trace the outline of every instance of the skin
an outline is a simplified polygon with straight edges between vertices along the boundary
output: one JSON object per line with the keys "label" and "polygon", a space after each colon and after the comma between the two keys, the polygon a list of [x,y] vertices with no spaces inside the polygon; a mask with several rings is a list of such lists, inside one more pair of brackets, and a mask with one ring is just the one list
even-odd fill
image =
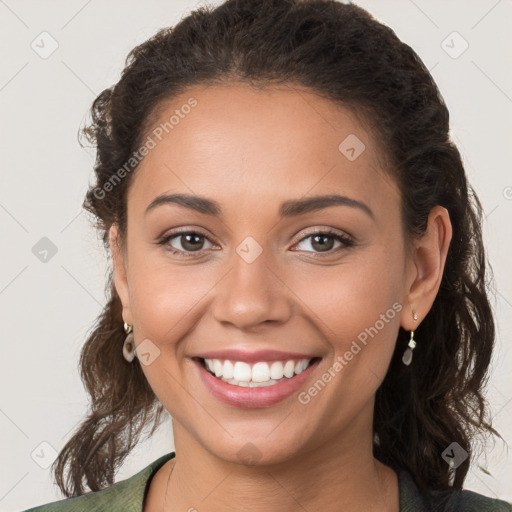
{"label": "skin", "polygon": [[[379,167],[379,147],[357,117],[347,110],[302,88],[280,86],[259,90],[244,84],[193,87],[163,106],[155,127],[193,96],[199,104],[173,128],[141,162],[128,192],[127,239],[122,241],[115,223],[110,230],[115,284],[123,306],[123,321],[133,324],[136,346],[148,337],[161,353],[149,366],[140,364],[155,394],[172,416],[176,457],[164,465],[152,480],[143,510],[260,511],[324,510],[399,511],[398,475],[372,456],[372,423],[375,394],[387,371],[400,325],[408,331],[415,328],[429,311],[439,288],[452,232],[448,212],[439,205],[430,212],[427,233],[407,248],[401,222],[401,199],[395,182]],[[210,349],[240,348],[252,351],[273,348],[322,356],[322,361],[303,388],[307,389],[347,351],[360,332],[374,324],[396,302],[403,307],[307,405],[299,402],[296,394],[273,406],[253,409],[233,407],[218,401],[203,384],[190,357]],[[367,204],[373,212],[374,219],[357,207],[337,206],[282,220],[277,212],[282,201],[336,192]],[[168,203],[143,214],[154,198],[163,193],[190,193],[219,201],[223,214],[219,219]],[[202,232],[195,252],[180,235],[167,244],[193,255],[189,258],[173,255],[156,241],[180,227]],[[357,244],[349,248],[329,237],[326,252],[309,236],[325,228],[350,236]],[[351,162],[337,148],[349,134],[355,134],[367,147],[357,159]],[[249,265],[235,250],[248,235],[254,238],[264,251]],[[254,464],[244,463],[237,454],[250,441],[262,454]]]}

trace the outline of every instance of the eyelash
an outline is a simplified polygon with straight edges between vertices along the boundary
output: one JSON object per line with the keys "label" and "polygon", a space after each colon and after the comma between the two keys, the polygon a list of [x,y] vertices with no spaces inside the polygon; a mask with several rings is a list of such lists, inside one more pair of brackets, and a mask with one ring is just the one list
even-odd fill
{"label": "eyelash", "polygon": [[[331,256],[344,249],[355,246],[355,242],[349,237],[328,229],[317,231],[308,234],[296,243],[297,244],[309,238],[311,238],[317,235],[328,235],[343,244],[343,246],[329,251],[325,253],[315,252],[315,257]],[[198,231],[184,231],[175,231],[166,235],[159,240],[156,244],[164,246],[174,238],[181,235],[198,235],[205,238],[212,243],[213,243],[205,234]],[[165,248],[173,254],[186,258],[191,257],[195,257],[203,251],[202,249],[198,251],[182,251],[169,246]],[[309,253],[313,251],[305,251]]]}

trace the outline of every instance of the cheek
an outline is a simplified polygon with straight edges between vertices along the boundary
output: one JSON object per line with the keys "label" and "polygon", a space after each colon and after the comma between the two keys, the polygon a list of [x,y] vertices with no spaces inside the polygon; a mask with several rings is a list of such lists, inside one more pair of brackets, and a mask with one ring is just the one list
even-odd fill
{"label": "cheek", "polygon": [[348,253],[339,265],[329,266],[307,266],[304,271],[287,274],[287,281],[293,281],[293,289],[301,299],[305,303],[336,332],[342,335],[354,332],[354,325],[363,328],[374,323],[396,300],[400,301],[403,287],[403,274],[402,255],[399,248],[392,251],[385,247],[375,246],[364,251]]}
{"label": "cheek", "polygon": [[321,337],[327,340],[335,358],[342,357],[344,365],[344,373],[352,374],[351,378],[367,378],[370,371],[383,379],[393,352],[400,322],[403,280],[402,263],[403,256],[399,247],[382,245],[359,253],[355,252],[346,258],[342,264],[334,267],[316,267],[310,270],[306,278],[296,279],[290,287],[303,301],[310,313],[311,320],[321,331]]}
{"label": "cheek", "polygon": [[192,266],[172,264],[161,255],[138,253],[134,251],[129,267],[130,302],[135,325],[140,339],[145,338],[151,339],[163,350],[172,348],[176,341],[185,336],[195,316],[195,311],[208,296],[212,283],[211,269],[201,265]]}

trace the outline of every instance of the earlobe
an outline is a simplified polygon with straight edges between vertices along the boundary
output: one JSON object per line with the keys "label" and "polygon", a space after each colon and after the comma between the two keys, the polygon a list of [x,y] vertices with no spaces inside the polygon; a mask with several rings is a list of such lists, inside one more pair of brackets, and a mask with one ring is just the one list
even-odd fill
{"label": "earlobe", "polygon": [[[449,247],[452,236],[452,228],[448,212],[445,208],[438,205],[431,210],[426,231],[422,238],[416,241],[413,253],[413,263],[407,285],[408,290],[407,294],[408,302],[417,313],[420,319],[424,318],[432,306],[437,295],[443,275]],[[402,326],[410,331],[415,326],[409,324],[411,318],[409,314],[404,317],[406,325]]]}
{"label": "earlobe", "polygon": [[113,272],[114,282],[117,293],[120,297],[123,308],[123,320],[129,324],[133,324],[130,306],[126,266],[125,257],[120,246],[118,234],[118,226],[114,222],[109,230],[109,242],[113,265]]}

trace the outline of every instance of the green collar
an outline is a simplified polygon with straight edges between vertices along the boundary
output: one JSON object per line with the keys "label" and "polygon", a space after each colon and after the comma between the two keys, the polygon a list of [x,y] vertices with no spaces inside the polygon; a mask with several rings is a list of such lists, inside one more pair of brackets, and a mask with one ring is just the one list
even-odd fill
{"label": "green collar", "polygon": [[[131,477],[116,483],[109,487],[97,492],[90,492],[79,497],[71,498],[29,509],[23,512],[104,512],[107,504],[109,512],[142,512],[144,500],[148,492],[151,479],[160,468],[168,461],[175,457],[175,452],[171,452],[162,456]],[[399,470],[398,474],[400,498],[400,512],[458,512],[462,510],[466,512],[512,512],[512,506],[504,501],[492,499],[469,491],[455,491],[447,497],[433,494],[421,494],[408,470]]]}

